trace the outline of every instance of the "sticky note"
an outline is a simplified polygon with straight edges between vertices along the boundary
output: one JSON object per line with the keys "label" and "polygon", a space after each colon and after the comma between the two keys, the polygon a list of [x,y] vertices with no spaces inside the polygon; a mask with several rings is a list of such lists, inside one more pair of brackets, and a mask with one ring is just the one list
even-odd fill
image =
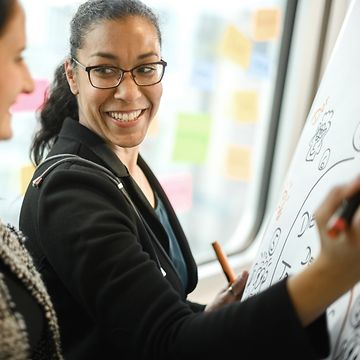
{"label": "sticky note", "polygon": [[164,176],[159,176],[159,180],[171,203],[177,213],[189,211],[192,206],[193,189],[192,182],[192,177],[191,173],[181,173],[179,174],[173,174]]}
{"label": "sticky note", "polygon": [[252,151],[250,147],[234,145],[229,145],[226,153],[225,162],[225,174],[232,179],[247,182],[251,180],[251,169],[252,155]]}
{"label": "sticky note", "polygon": [[258,111],[259,113],[258,106],[259,106],[258,93],[257,91],[251,91],[240,91],[234,92],[231,99],[232,103],[230,105],[230,114],[232,118],[236,121],[243,123],[253,123],[257,122],[258,118]]}
{"label": "sticky note", "polygon": [[233,25],[227,27],[222,40],[220,44],[219,49],[220,55],[225,57],[240,65],[242,68],[247,69],[250,63],[252,48],[252,44],[250,40],[240,31]]}
{"label": "sticky note", "polygon": [[35,168],[33,164],[28,164],[26,165],[21,167],[20,172],[20,192],[21,194],[25,194],[27,188],[32,178]]}
{"label": "sticky note", "polygon": [[253,39],[256,41],[267,41],[275,39],[279,36],[281,15],[279,8],[265,8],[263,9],[259,9],[254,12],[253,17]]}
{"label": "sticky note", "polygon": [[35,87],[33,92],[29,94],[20,94],[17,99],[16,103],[12,107],[12,111],[14,112],[31,111],[35,111],[43,104],[46,90],[49,84],[49,81],[45,79],[38,79],[33,82]]}
{"label": "sticky note", "polygon": [[179,113],[177,119],[177,126],[172,157],[173,161],[178,162],[184,162],[194,164],[202,164],[206,159],[211,128],[211,118],[208,114],[190,113]]}
{"label": "sticky note", "polygon": [[206,91],[210,91],[214,88],[216,80],[216,67],[214,62],[199,62],[193,66],[192,71],[191,77],[190,82],[191,80],[191,85],[198,89]]}
{"label": "sticky note", "polygon": [[148,129],[147,134],[150,137],[156,137],[159,133],[159,127],[160,129],[159,120],[159,115],[156,115],[152,120],[150,124]]}

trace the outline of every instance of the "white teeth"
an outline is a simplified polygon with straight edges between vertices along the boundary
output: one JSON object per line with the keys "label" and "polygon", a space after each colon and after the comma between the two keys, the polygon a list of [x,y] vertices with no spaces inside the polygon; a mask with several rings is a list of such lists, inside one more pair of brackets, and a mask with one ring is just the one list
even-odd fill
{"label": "white teeth", "polygon": [[123,113],[125,112],[109,112],[109,115],[113,118],[118,121],[122,121],[127,122],[132,121],[139,117],[140,113],[141,115],[141,110],[136,110],[138,111],[129,112]]}

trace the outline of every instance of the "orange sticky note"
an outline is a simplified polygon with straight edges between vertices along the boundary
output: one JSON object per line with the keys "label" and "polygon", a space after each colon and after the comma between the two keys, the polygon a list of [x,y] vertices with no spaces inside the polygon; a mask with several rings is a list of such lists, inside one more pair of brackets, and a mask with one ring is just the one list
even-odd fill
{"label": "orange sticky note", "polygon": [[279,8],[266,8],[260,9],[254,12],[253,19],[253,39],[256,41],[267,41],[275,39],[279,36],[280,24],[280,20],[281,16]]}
{"label": "orange sticky note", "polygon": [[220,54],[225,57],[240,65],[242,68],[247,69],[250,63],[252,48],[252,44],[248,38],[232,24],[226,30],[219,48]]}
{"label": "orange sticky note", "polygon": [[33,164],[30,164],[23,166],[20,171],[20,192],[21,194],[25,194],[27,188],[30,182],[32,177],[35,170],[35,168]]}
{"label": "orange sticky note", "polygon": [[150,137],[155,137],[159,134],[159,130],[160,126],[159,123],[159,119],[158,115],[156,115],[151,122],[148,129],[147,134]]}
{"label": "orange sticky note", "polygon": [[259,101],[258,96],[258,91],[238,91],[233,94],[231,99],[232,103],[230,112],[232,117],[237,121],[243,123],[253,123],[257,122],[258,118],[258,106]]}
{"label": "orange sticky note", "polygon": [[225,172],[227,176],[233,179],[248,182],[251,178],[251,173],[252,151],[250,147],[234,145],[230,145],[228,148],[225,161],[226,170]]}
{"label": "orange sticky note", "polygon": [[49,81],[45,79],[36,79],[35,82],[35,87],[33,92],[29,94],[20,94],[17,99],[16,103],[12,107],[12,112],[31,111],[35,111],[43,104],[46,90],[49,85]]}

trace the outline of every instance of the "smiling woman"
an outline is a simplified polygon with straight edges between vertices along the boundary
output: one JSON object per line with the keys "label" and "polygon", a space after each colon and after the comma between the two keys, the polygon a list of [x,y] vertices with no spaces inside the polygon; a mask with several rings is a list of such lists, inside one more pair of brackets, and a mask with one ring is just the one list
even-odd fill
{"label": "smiling woman", "polygon": [[[6,226],[0,221],[0,359],[61,359],[57,320],[49,296],[30,256],[23,245],[24,237],[11,226]],[[0,139],[8,139],[12,136],[10,108],[20,93],[30,93],[33,89],[33,83],[26,65],[23,60],[22,53],[26,45],[24,25],[24,12],[17,0],[0,0]]]}
{"label": "smiling woman", "polygon": [[[116,68],[145,70],[155,66],[155,70],[161,66],[163,71],[163,66],[155,63],[161,60],[160,42],[153,24],[143,17],[129,17],[121,21],[107,21],[91,30],[87,35],[82,46],[76,54],[77,62],[66,61],[65,66],[66,74],[72,93],[77,95],[77,99],[79,110],[79,122],[95,132],[111,145],[116,153],[128,167],[130,171],[138,171],[136,160],[138,151],[137,147],[144,139],[151,121],[158,110],[162,93],[162,87],[161,80],[163,72],[153,71],[156,81],[139,85],[137,81],[139,71],[135,75],[133,70],[129,72],[121,72],[121,76],[116,77],[118,82],[117,87],[112,83],[104,88],[104,82],[100,82],[98,73],[113,73]],[[92,72],[77,71],[76,67],[78,63],[85,64]]]}

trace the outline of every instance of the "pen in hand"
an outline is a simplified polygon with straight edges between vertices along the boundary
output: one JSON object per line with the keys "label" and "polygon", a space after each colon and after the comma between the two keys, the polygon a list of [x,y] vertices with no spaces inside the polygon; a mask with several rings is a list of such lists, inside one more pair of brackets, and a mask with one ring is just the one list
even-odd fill
{"label": "pen in hand", "polygon": [[344,201],[341,205],[329,220],[327,227],[327,232],[329,236],[333,238],[337,236],[341,232],[345,230],[351,223],[353,217],[356,211],[360,204],[360,191],[350,198]]}
{"label": "pen in hand", "polygon": [[236,277],[235,273],[232,269],[230,264],[226,256],[222,250],[220,244],[216,241],[212,243],[213,247],[218,260],[227,279],[230,285],[235,281]]}

